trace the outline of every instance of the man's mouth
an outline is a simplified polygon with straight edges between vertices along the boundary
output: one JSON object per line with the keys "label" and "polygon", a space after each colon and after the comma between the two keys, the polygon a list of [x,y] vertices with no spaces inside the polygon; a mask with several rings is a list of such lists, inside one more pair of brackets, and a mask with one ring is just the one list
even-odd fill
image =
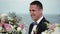
{"label": "man's mouth", "polygon": [[36,16],[35,15],[31,15],[32,18]]}

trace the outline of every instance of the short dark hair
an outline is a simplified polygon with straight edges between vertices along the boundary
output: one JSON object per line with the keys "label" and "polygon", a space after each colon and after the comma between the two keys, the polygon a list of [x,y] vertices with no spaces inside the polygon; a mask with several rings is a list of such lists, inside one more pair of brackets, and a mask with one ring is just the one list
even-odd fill
{"label": "short dark hair", "polygon": [[29,4],[31,5],[36,5],[41,9],[43,9],[42,3],[39,1],[34,1]]}

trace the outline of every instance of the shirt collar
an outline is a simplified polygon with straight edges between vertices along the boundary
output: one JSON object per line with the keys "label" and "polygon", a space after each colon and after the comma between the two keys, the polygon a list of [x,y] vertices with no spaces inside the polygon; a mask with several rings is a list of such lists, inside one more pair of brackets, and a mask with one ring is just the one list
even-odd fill
{"label": "shirt collar", "polygon": [[39,23],[43,18],[43,16],[36,21],[37,23],[38,25]]}

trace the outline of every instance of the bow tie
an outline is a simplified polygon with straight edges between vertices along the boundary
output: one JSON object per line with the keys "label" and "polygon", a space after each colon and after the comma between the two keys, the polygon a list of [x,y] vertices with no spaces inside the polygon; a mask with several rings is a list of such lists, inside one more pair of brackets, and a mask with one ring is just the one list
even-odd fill
{"label": "bow tie", "polygon": [[37,25],[37,22],[33,22],[34,25]]}

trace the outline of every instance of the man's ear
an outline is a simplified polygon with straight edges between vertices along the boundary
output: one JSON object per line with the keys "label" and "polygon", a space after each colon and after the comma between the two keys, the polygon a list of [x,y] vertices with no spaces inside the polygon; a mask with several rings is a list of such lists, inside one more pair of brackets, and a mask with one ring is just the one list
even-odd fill
{"label": "man's ear", "polygon": [[43,11],[43,9],[38,10],[40,11],[41,14]]}
{"label": "man's ear", "polygon": [[43,9],[39,9],[42,11],[43,13]]}

